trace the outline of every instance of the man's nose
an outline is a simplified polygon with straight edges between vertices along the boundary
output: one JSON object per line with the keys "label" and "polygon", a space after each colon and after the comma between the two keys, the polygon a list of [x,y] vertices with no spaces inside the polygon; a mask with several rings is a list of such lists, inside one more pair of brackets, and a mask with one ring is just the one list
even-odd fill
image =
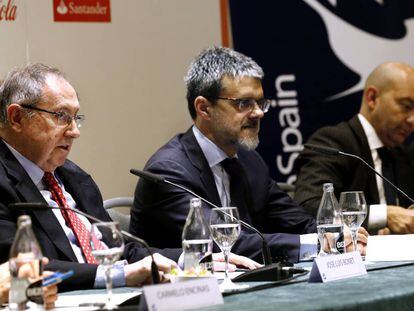
{"label": "man's nose", "polygon": [[66,135],[71,137],[74,138],[79,138],[80,136],[80,129],[79,129],[75,120],[72,120],[71,124],[68,127],[65,132]]}
{"label": "man's nose", "polygon": [[250,114],[251,119],[252,118],[256,118],[260,119],[263,118],[264,114],[263,110],[261,109],[257,103],[256,103],[253,108]]}
{"label": "man's nose", "polygon": [[411,126],[411,130],[414,131],[414,111],[412,111],[408,116],[406,120],[407,123]]}

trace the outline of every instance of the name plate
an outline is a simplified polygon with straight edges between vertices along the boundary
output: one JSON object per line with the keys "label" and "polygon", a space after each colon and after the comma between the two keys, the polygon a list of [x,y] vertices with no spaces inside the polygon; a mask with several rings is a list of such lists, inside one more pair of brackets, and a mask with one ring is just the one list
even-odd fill
{"label": "name plate", "polygon": [[366,269],[359,252],[353,252],[349,253],[341,254],[337,255],[325,256],[315,258],[309,279],[309,282],[328,282],[363,275],[367,274]]}
{"label": "name plate", "polygon": [[143,292],[148,310],[154,311],[169,310],[184,310],[194,308],[199,308],[219,304],[223,304],[223,298],[220,292],[216,278],[202,278],[200,279],[182,282],[162,284],[143,287]]}

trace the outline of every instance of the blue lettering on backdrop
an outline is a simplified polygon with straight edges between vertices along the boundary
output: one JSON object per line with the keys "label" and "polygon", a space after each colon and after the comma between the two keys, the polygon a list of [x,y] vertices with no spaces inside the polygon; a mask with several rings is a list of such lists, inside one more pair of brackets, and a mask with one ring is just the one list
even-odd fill
{"label": "blue lettering on backdrop", "polygon": [[414,65],[414,54],[412,50],[414,43],[414,0],[304,0],[270,1],[229,0],[233,48],[253,58],[263,67],[265,74],[263,85],[266,97],[272,99],[272,107],[261,123],[260,142],[258,150],[268,164],[272,175],[278,181],[295,182],[294,162],[303,144],[314,131],[322,126],[335,124],[348,119],[358,111],[364,82],[370,71],[383,61],[398,60]]}

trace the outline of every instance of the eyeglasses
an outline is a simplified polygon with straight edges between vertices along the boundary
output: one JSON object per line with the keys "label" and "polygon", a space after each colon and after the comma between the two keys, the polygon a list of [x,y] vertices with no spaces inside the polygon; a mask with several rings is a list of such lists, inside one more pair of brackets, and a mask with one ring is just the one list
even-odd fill
{"label": "eyeglasses", "polygon": [[73,121],[74,120],[76,124],[77,128],[80,128],[85,120],[85,115],[76,115],[72,116],[68,114],[61,111],[57,112],[47,110],[25,104],[20,104],[21,107],[26,109],[38,111],[48,113],[54,115],[57,119],[57,124],[61,126],[69,126]]}
{"label": "eyeglasses", "polygon": [[239,111],[244,112],[248,112],[246,111],[252,112],[257,104],[257,105],[263,112],[264,113],[268,112],[269,109],[272,102],[268,99],[263,98],[258,100],[251,98],[240,98],[242,99],[237,98],[217,97],[217,99],[227,100],[231,101],[238,106]]}

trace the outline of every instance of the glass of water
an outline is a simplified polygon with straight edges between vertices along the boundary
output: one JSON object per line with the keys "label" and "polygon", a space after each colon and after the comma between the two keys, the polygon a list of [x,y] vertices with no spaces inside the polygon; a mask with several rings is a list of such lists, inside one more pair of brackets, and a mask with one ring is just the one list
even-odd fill
{"label": "glass of water", "polygon": [[105,273],[105,278],[107,293],[107,302],[105,308],[108,309],[113,309],[116,307],[111,300],[112,294],[112,277],[111,273],[114,263],[119,260],[124,250],[124,243],[121,231],[120,232],[119,224],[115,222],[103,222],[101,223],[94,223],[91,227],[91,237],[90,244],[91,242],[92,253],[98,264],[103,265]]}
{"label": "glass of water", "polygon": [[344,224],[350,229],[352,237],[353,246],[353,250],[357,252],[357,236],[358,230],[361,225],[365,219],[367,212],[367,206],[363,191],[350,191],[348,192],[341,192],[340,197],[339,204],[342,212],[343,220]]}
{"label": "glass of water", "polygon": [[219,208],[212,208],[210,216],[210,228],[212,235],[214,241],[220,248],[223,253],[225,261],[225,277],[223,281],[220,285],[220,290],[223,292],[230,291],[241,288],[242,286],[234,284],[229,277],[228,272],[228,268],[229,256],[231,248],[238,238],[240,233],[240,224],[238,211],[236,207],[223,207]]}

